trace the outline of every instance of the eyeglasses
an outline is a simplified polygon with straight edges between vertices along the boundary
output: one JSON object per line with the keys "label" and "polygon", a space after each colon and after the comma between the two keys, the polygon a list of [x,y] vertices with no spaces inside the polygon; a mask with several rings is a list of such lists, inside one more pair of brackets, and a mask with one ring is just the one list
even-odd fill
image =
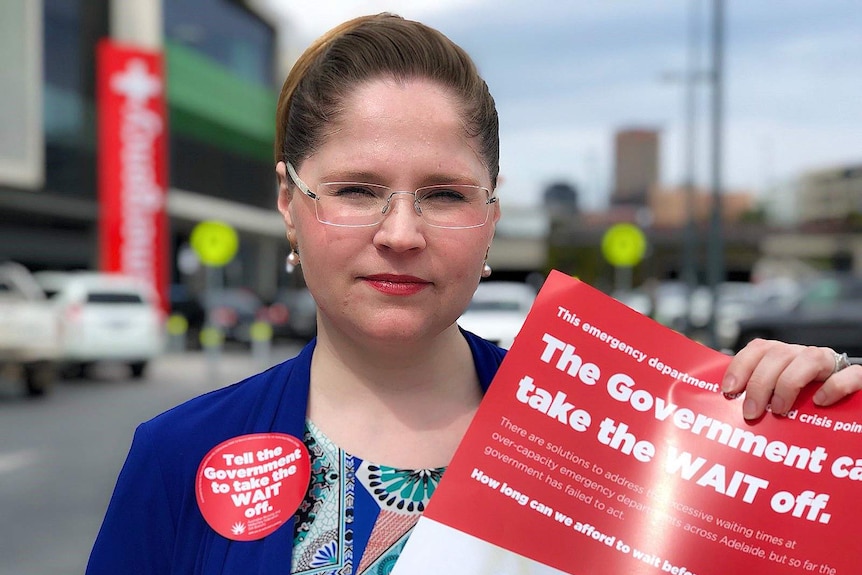
{"label": "eyeglasses", "polygon": [[460,184],[434,185],[420,188],[414,191],[396,191],[382,185],[353,182],[328,182],[318,184],[316,194],[299,177],[291,163],[287,162],[286,167],[291,179],[303,193],[314,201],[317,219],[324,224],[343,227],[370,227],[380,223],[389,211],[393,197],[402,194],[413,196],[413,208],[429,226],[448,229],[465,229],[481,227],[487,222],[491,204],[498,202],[486,187]]}

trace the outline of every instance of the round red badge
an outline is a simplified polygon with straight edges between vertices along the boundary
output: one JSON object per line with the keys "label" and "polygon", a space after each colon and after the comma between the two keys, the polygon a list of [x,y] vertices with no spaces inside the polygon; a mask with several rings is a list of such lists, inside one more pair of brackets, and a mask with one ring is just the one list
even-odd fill
{"label": "round red badge", "polygon": [[203,517],[214,530],[226,538],[241,541],[251,541],[267,536],[292,517],[306,493],[310,476],[310,464],[308,452],[303,443],[294,436],[278,433],[258,433],[236,437],[219,444],[206,455],[199,466],[196,479],[196,498]]}

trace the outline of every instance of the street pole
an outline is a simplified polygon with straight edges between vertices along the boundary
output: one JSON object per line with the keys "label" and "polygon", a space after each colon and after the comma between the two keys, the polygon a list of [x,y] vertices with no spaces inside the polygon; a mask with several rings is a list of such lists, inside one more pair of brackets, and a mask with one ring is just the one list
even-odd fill
{"label": "street pole", "polygon": [[697,85],[700,79],[699,43],[700,45],[699,10],[700,0],[689,0],[688,58],[685,88],[685,130],[683,154],[685,166],[684,186],[686,217],[683,245],[682,278],[686,286],[686,313],[684,326],[687,334],[691,326],[691,304],[692,296],[697,286],[697,271],[696,256],[699,244],[695,222],[695,177],[696,121]]}
{"label": "street pole", "polygon": [[714,348],[718,347],[717,327],[718,297],[719,286],[724,279],[724,247],[722,227],[722,139],[723,117],[723,75],[724,9],[723,0],[713,0],[712,63],[711,71],[712,79],[711,102],[711,187],[712,203],[708,261],[708,277],[712,303],[708,327],[709,345]]}

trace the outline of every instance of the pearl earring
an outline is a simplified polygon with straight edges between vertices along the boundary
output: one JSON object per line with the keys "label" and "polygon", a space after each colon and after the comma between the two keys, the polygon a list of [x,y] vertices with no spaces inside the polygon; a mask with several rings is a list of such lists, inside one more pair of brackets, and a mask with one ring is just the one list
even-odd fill
{"label": "pearl earring", "polygon": [[300,257],[298,252],[293,248],[286,258],[285,264],[285,268],[288,273],[292,273],[294,269],[300,265]]}
{"label": "pearl earring", "polygon": [[483,269],[481,275],[484,279],[490,276],[492,272],[492,268],[486,263],[483,265]]}

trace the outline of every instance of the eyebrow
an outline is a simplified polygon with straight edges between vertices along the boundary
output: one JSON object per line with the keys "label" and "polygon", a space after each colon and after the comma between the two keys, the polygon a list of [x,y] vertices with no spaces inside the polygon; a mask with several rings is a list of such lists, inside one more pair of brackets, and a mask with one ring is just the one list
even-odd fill
{"label": "eyebrow", "polygon": [[322,176],[320,181],[324,183],[339,182],[370,183],[380,182],[380,177],[371,172],[363,171],[342,171],[340,172],[333,172],[326,175]]}
{"label": "eyebrow", "polygon": [[[329,173],[321,178],[321,183],[338,183],[342,182],[351,183],[362,183],[373,184],[391,188],[391,185],[379,183],[384,180],[378,173],[367,171],[358,170],[356,171],[341,171]],[[421,178],[418,188],[436,185],[456,184],[481,186],[481,182],[476,182],[472,178],[456,177],[448,173],[440,172],[430,174]]]}

